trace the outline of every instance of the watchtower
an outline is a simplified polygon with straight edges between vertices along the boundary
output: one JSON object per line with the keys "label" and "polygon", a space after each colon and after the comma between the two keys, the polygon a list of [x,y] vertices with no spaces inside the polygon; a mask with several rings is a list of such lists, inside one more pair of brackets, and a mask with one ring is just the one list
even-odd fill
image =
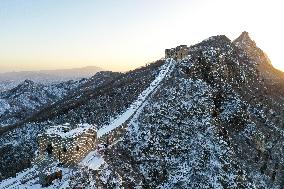
{"label": "watchtower", "polygon": [[189,47],[186,46],[188,45],[181,45],[179,46],[178,46],[174,48],[169,49],[165,49],[165,58],[172,58],[176,60],[181,60],[187,56],[188,56],[189,52]]}
{"label": "watchtower", "polygon": [[45,133],[38,136],[39,150],[39,155],[47,156],[52,157],[62,163],[66,165],[72,165],[78,163],[78,161],[85,157],[86,154],[92,150],[94,150],[96,146],[95,144],[97,139],[97,131],[96,126],[87,124],[79,124],[75,125],[66,124],[54,126],[47,130]]}

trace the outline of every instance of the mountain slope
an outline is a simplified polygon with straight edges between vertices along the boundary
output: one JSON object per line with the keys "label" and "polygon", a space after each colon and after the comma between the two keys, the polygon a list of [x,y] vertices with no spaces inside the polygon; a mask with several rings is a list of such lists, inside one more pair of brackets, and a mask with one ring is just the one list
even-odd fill
{"label": "mountain slope", "polygon": [[124,111],[151,82],[159,71],[157,69],[164,61],[158,61],[148,66],[140,68],[117,76],[107,82],[104,83],[95,90],[87,90],[83,92],[78,92],[73,96],[65,98],[61,101],[52,105],[52,106],[46,108],[27,119],[28,122],[36,122],[48,120],[57,123],[66,123],[64,122],[78,123],[83,122],[94,123],[100,126],[108,123],[115,117]]}
{"label": "mountain slope", "polygon": [[[177,64],[176,70],[162,84],[157,92],[150,99],[141,114],[132,120],[129,130],[123,139],[107,153],[105,158],[108,165],[105,169],[117,178],[121,178],[124,187],[168,188],[283,188],[283,145],[284,141],[283,132],[283,109],[284,102],[282,93],[265,93],[267,86],[265,80],[267,76],[259,67],[261,63],[270,63],[257,61],[245,49],[235,45],[224,36],[216,36],[193,46],[189,58]],[[278,85],[278,90],[284,92],[284,85]],[[111,187],[106,181],[102,182],[104,187]],[[109,181],[114,178],[110,176]]]}
{"label": "mountain slope", "polygon": [[70,91],[75,88],[84,83],[86,80],[74,81],[70,81],[58,84],[46,85],[36,83],[30,80],[26,80],[21,83],[16,87],[6,91],[0,93],[0,101],[1,105],[0,112],[0,125],[4,125],[13,124],[24,119],[29,116],[34,112],[38,110],[45,105],[52,104],[60,99]]}
{"label": "mountain slope", "polygon": [[[97,87],[103,85],[119,75],[121,73],[105,72],[100,72],[89,79],[84,79],[77,81],[69,81],[51,85],[38,84],[28,80],[11,90],[1,93],[2,113],[0,116],[2,125],[4,123],[13,123],[15,122],[20,123],[28,117],[30,117],[34,113],[43,109],[49,111],[49,107],[61,100],[62,100],[61,104],[66,101],[61,99],[76,99],[83,94],[87,93],[91,93],[95,91]],[[0,132],[2,128],[6,133],[0,137],[0,157],[1,161],[0,166],[0,179],[13,175],[17,172],[31,165],[31,161],[37,148],[37,135],[52,123],[46,122],[43,123],[27,123],[24,128],[16,129],[11,128],[8,126],[1,126]]]}
{"label": "mountain slope", "polygon": [[263,85],[267,86],[266,87],[265,92],[268,93],[276,98],[284,95],[283,89],[284,81],[284,72],[281,71],[274,68],[271,63],[267,55],[261,49],[257,47],[255,42],[250,38],[248,32],[243,32],[237,39],[233,41],[234,45],[243,50],[247,56],[249,56],[257,65],[257,70],[260,75],[260,76],[263,81]]}
{"label": "mountain slope", "polygon": [[[128,108],[130,105],[138,96],[151,82],[159,72],[159,68],[163,61],[161,60],[152,64],[124,74],[107,72],[104,74],[96,74],[97,77],[91,78],[91,83],[93,82],[97,83],[95,88],[89,86],[88,82],[83,84],[82,88],[78,88],[71,93],[70,93],[61,100],[55,103],[45,107],[41,110],[28,117],[28,118],[13,125],[0,128],[0,132],[1,136],[0,141],[1,150],[6,151],[0,155],[1,162],[0,169],[3,174],[2,178],[13,175],[17,172],[31,165],[30,163],[37,148],[37,135],[50,126],[66,122],[77,123],[83,122],[94,123],[98,123],[100,127],[108,123]],[[19,155],[23,158],[18,159]]]}
{"label": "mountain slope", "polygon": [[[79,186],[85,188],[212,188],[283,188],[284,164],[283,153],[284,135],[284,86],[281,80],[283,73],[276,70],[271,66],[266,56],[249,37],[247,33],[243,33],[239,38],[232,42],[225,36],[215,36],[190,47],[189,57],[175,63],[175,67],[163,77],[152,92],[144,99],[143,103],[128,122],[128,130],[122,138],[105,150],[103,157],[105,163],[97,171],[75,168],[76,180],[66,180],[58,185],[73,187]],[[121,76],[89,94],[68,100],[65,108],[63,102],[51,107],[55,113],[46,115],[46,111],[40,112],[30,120],[41,122],[36,134],[42,132],[43,127],[47,127],[51,124],[67,121],[79,122],[83,121],[99,123],[98,128],[113,122],[111,118],[121,119],[119,115],[123,116],[134,99],[143,94],[152,81],[156,81],[162,62],[158,62],[150,67],[139,69]],[[31,130],[35,125],[26,123],[14,130],[17,136]],[[22,145],[35,139],[36,135],[28,139],[22,137]],[[11,141],[9,132],[3,135],[8,138],[5,142]],[[171,60],[167,59],[164,65],[168,64]],[[90,116],[89,111],[95,112]]]}

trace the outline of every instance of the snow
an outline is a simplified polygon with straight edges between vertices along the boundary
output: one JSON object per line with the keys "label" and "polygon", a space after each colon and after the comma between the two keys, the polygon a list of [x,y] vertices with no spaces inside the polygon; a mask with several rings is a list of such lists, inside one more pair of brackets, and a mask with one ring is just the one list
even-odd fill
{"label": "snow", "polygon": [[4,99],[0,99],[0,115],[1,115],[6,112],[6,110],[10,109],[10,106],[8,102]]}
{"label": "snow", "polygon": [[11,89],[15,87],[21,83],[21,81],[0,81],[0,92],[3,92]]}
{"label": "snow", "polygon": [[72,129],[66,132],[63,131],[67,129],[70,129],[70,125],[69,124],[65,124],[51,127],[46,132],[47,135],[55,135],[59,136],[63,138],[72,138],[76,136],[80,135],[80,134],[85,132],[92,128],[96,129],[95,128],[95,127],[96,126],[85,123],[83,124],[79,124],[78,123],[77,128]]}
{"label": "snow", "polygon": [[[16,177],[7,179],[2,181],[0,184],[0,188],[3,189],[9,189],[13,188],[18,189],[42,189],[41,184],[39,184],[38,172],[36,168],[36,166],[33,167],[22,172],[17,174]],[[47,187],[44,188],[48,189],[55,189],[62,188],[66,189],[68,185],[69,178],[71,169],[67,168],[61,168],[62,172],[63,172],[62,177],[63,175],[62,180],[57,179],[53,181],[53,184]]]}
{"label": "snow", "polygon": [[175,61],[172,59],[167,59],[165,64],[161,67],[161,71],[160,72],[153,82],[151,83],[149,87],[142,92],[138,97],[136,101],[134,101],[126,111],[116,119],[113,121],[108,125],[104,126],[100,129],[99,129],[97,133],[97,137],[99,138],[108,133],[114,129],[118,127],[124,123],[131,118],[131,116],[135,114],[135,113],[147,98],[150,94],[154,92],[161,82],[169,72],[171,69],[172,71]]}
{"label": "snow", "polygon": [[98,170],[100,166],[104,163],[104,161],[103,157],[99,154],[97,150],[95,151],[93,151],[88,154],[79,164],[79,165],[87,167],[93,170]]}
{"label": "snow", "polygon": [[34,169],[30,169],[28,170],[20,173],[19,172],[15,178],[11,178],[3,181],[0,183],[0,188],[6,189],[7,188],[14,188],[16,184],[17,185],[18,185],[20,180],[24,178],[23,177],[30,173],[30,172],[34,171]]}

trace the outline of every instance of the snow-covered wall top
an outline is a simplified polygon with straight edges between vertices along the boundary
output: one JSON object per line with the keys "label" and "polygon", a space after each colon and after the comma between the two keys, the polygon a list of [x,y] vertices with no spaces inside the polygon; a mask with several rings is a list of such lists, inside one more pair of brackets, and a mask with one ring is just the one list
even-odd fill
{"label": "snow-covered wall top", "polygon": [[167,74],[173,69],[175,61],[173,59],[169,58],[167,58],[165,63],[166,64],[162,65],[160,71],[158,75],[148,88],[147,88],[138,96],[137,100],[133,102],[129,108],[121,115],[111,123],[108,125],[104,126],[100,129],[99,129],[97,133],[97,137],[99,138],[115,129],[116,128],[120,126],[128,120],[135,113],[147,98],[157,87]]}
{"label": "snow-covered wall top", "polygon": [[65,124],[51,127],[48,129],[47,129],[45,134],[47,135],[54,136],[58,136],[62,138],[73,138],[82,134],[83,133],[84,133],[91,129],[94,130],[96,130],[96,126],[94,125],[92,125],[85,123],[82,124],[74,125],[73,126],[69,124]]}

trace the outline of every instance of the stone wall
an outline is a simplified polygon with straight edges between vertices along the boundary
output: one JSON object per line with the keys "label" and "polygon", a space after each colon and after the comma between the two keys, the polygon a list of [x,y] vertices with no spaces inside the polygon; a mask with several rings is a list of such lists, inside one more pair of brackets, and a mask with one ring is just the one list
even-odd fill
{"label": "stone wall", "polygon": [[87,155],[90,151],[95,150],[98,144],[106,144],[111,145],[116,141],[123,136],[128,126],[125,123],[99,138],[97,138],[97,134],[94,130],[90,130],[80,135],[73,138],[67,138],[69,137],[64,138],[57,135],[45,134],[38,136],[39,150],[39,156],[49,156],[55,158],[66,166],[71,166],[76,164]]}
{"label": "stone wall", "polygon": [[[96,132],[95,132],[91,130],[87,132],[74,138],[65,138],[59,137],[56,135],[43,135],[39,136],[38,140],[39,144],[39,155],[44,155],[51,156],[66,165],[73,165],[77,163],[83,158],[84,158],[87,153],[95,149],[97,141],[96,140]],[[50,148],[51,146],[51,153],[49,152],[48,154],[48,148]]]}
{"label": "stone wall", "polygon": [[189,47],[188,47],[185,45],[181,45],[179,46],[175,47],[177,48],[165,49],[165,58],[172,58],[176,60],[180,60],[186,57],[189,53]]}
{"label": "stone wall", "polygon": [[127,129],[128,125],[125,123],[121,125],[110,132],[104,135],[99,138],[98,138],[97,142],[100,143],[111,144],[115,142],[117,140],[123,136]]}

